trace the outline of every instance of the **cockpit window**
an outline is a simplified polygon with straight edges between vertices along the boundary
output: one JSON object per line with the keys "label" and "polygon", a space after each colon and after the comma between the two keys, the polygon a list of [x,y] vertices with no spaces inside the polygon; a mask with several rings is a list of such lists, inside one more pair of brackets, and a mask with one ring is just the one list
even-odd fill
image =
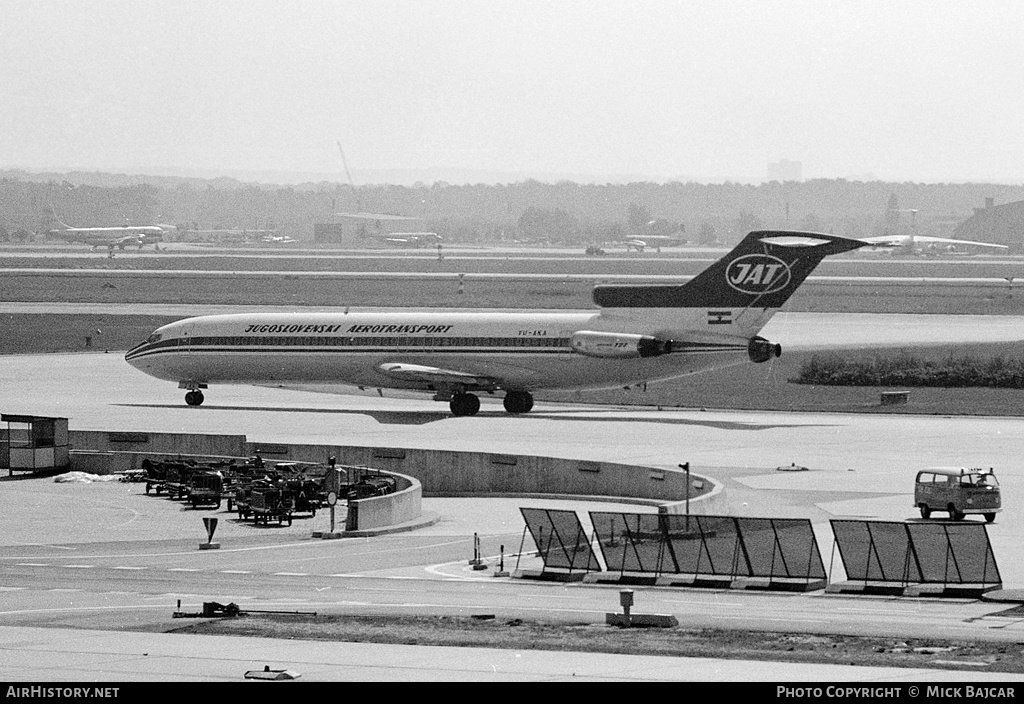
{"label": "cockpit window", "polygon": [[152,344],[161,340],[162,336],[160,333],[152,333],[146,340],[146,344]]}

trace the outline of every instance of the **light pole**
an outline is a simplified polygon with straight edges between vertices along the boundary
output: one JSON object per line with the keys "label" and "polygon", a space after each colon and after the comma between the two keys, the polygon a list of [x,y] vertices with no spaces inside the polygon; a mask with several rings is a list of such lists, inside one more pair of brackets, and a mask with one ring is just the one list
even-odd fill
{"label": "light pole", "polygon": [[689,532],[690,502],[690,467],[689,462],[678,465],[680,469],[684,470],[685,474],[685,483],[686,487],[685,500],[686,522],[686,531]]}

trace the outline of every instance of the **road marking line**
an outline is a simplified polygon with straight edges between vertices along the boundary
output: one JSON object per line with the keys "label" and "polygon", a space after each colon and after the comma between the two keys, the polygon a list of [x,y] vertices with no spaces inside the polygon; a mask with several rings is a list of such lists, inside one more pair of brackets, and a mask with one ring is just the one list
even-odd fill
{"label": "road marking line", "polygon": [[48,567],[52,565],[43,563],[16,563],[15,567],[16,566],[37,567]]}
{"label": "road marking line", "polygon": [[240,570],[221,570],[220,573],[227,574],[252,574],[252,571]]}
{"label": "road marking line", "polygon": [[309,576],[308,573],[281,572],[273,573],[274,576]]}
{"label": "road marking line", "polygon": [[112,569],[119,570],[144,570],[148,568],[144,566],[117,566]]}
{"label": "road marking line", "polygon": [[76,564],[70,564],[64,566],[65,568],[82,569],[87,569],[94,568],[94,565]]}
{"label": "road marking line", "polygon": [[196,568],[169,568],[168,571],[175,572],[199,572],[200,570]]}
{"label": "road marking line", "polygon": [[717,606],[740,607],[747,606],[743,603],[725,602],[688,601],[684,600],[663,600],[667,603],[678,603],[690,605],[709,606]]}
{"label": "road marking line", "polygon": [[744,620],[749,621],[753,620],[766,621],[789,622],[812,623],[829,623],[829,621],[821,619],[778,618],[760,617],[753,617],[749,615],[738,616],[716,615],[712,615],[711,618],[727,620]]}

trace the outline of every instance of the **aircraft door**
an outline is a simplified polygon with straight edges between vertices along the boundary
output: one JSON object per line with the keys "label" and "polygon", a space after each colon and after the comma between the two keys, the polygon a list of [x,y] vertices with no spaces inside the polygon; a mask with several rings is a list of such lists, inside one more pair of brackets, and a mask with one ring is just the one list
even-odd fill
{"label": "aircraft door", "polygon": [[570,342],[571,337],[574,331],[570,330],[559,330],[558,334],[559,348],[560,355],[572,356],[572,348]]}

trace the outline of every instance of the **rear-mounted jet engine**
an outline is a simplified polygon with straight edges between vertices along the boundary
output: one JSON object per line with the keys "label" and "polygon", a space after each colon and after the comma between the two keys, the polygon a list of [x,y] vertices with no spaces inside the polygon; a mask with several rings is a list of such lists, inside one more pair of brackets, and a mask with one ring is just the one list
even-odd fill
{"label": "rear-mounted jet engine", "polygon": [[672,349],[672,342],[645,335],[588,331],[578,331],[571,336],[570,343],[573,351],[588,357],[615,359],[654,357],[670,353]]}
{"label": "rear-mounted jet engine", "polygon": [[781,356],[781,345],[772,343],[760,336],[756,336],[751,339],[748,345],[748,353],[751,361],[757,363],[762,363]]}

